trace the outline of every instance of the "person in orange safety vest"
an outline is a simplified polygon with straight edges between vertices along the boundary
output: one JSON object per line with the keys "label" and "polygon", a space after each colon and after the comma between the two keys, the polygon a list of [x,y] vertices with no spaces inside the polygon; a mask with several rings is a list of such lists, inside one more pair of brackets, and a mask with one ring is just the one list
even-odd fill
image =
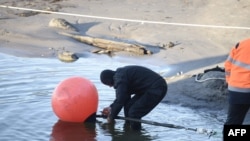
{"label": "person in orange safety vest", "polygon": [[250,38],[241,41],[235,45],[230,52],[230,53],[224,65],[225,67],[225,73],[226,81],[228,85],[228,100],[229,104],[227,116],[227,121],[226,119],[225,125],[242,125],[246,116],[247,113],[250,107]]}

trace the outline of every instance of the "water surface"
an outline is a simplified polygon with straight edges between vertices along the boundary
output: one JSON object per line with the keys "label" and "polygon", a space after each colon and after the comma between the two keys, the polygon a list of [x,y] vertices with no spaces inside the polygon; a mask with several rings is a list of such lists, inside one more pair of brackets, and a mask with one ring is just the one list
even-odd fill
{"label": "water surface", "polygon": [[[46,140],[51,141],[76,141],[80,140],[115,141],[138,141],[142,140],[165,141],[221,141],[221,128],[223,123],[205,111],[199,110],[194,110],[176,105],[169,105],[165,103],[160,103],[150,114],[143,118],[146,120],[179,125],[187,127],[196,128],[216,129],[218,134],[209,138],[207,135],[197,133],[193,131],[182,129],[176,129],[159,126],[144,124],[141,132],[135,132],[124,127],[124,120],[117,120],[114,126],[107,124],[105,119],[98,118],[98,122],[94,124],[77,124],[60,122],[53,112],[51,105],[51,98],[54,88],[63,80],[72,76],[79,76],[87,78],[94,83],[97,88],[99,96],[99,105],[98,111],[107,106],[111,103],[114,97],[114,93],[113,89],[102,85],[99,79],[99,73],[104,69],[112,69],[129,64],[116,62],[111,59],[100,60],[99,58],[81,58],[77,61],[73,63],[65,63],[56,59],[26,58],[16,57],[4,54],[0,54],[0,138],[1,141],[28,141],[42,141]],[[152,70],[159,71],[159,67],[153,66],[149,66]]]}

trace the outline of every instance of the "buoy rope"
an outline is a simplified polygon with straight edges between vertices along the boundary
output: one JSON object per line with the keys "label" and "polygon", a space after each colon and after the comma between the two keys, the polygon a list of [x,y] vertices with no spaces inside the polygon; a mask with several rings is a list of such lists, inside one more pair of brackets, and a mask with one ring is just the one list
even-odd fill
{"label": "buoy rope", "polygon": [[250,30],[250,27],[232,26],[226,26],[212,25],[196,24],[178,23],[165,22],[157,21],[139,20],[130,19],[116,18],[109,17],[97,16],[88,15],[78,14],[73,13],[59,12],[44,10],[33,9],[29,8],[17,7],[12,6],[0,5],[1,8],[6,8],[20,10],[29,11],[45,13],[54,14],[70,16],[82,17],[89,18],[101,19],[108,20],[123,21],[130,22],[134,22],[144,24],[144,23],[151,24],[169,25],[178,26],[198,27],[209,28],[214,28],[231,29],[237,29]]}

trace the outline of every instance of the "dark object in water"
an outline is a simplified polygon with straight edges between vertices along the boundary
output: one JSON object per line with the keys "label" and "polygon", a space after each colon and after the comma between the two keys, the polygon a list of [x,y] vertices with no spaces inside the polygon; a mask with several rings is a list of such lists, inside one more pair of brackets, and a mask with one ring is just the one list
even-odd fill
{"label": "dark object in water", "polygon": [[94,113],[88,117],[84,122],[84,123],[89,122],[93,123],[96,122],[96,113]]}

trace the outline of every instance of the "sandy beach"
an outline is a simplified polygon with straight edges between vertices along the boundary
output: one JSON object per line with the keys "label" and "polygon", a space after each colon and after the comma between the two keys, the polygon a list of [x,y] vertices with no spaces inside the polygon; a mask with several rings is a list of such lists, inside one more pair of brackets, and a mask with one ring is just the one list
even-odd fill
{"label": "sandy beach", "polygon": [[[29,1],[3,0],[0,4],[2,5],[0,19],[1,32],[0,36],[1,44],[0,48],[1,52],[18,56],[27,57],[56,57],[56,51],[61,50],[84,53],[92,52],[90,51],[96,48],[76,41],[57,33],[62,32],[71,32],[73,31],[48,26],[49,22],[54,18],[61,18],[66,20],[74,25],[78,29],[77,34],[106,39],[144,45],[147,49],[152,51],[154,55],[146,56],[135,56],[142,61],[147,61],[147,63],[161,66],[168,65],[173,65],[177,67],[174,73],[181,71],[187,73],[197,70],[199,71],[205,68],[210,68],[223,63],[230,49],[240,40],[248,38],[249,32],[249,21],[246,17],[250,12],[248,9],[250,5],[247,1],[231,0],[221,2],[213,0],[208,2],[190,0],[170,1],[161,0],[156,2],[151,0],[137,1],[126,0],[121,2],[113,0],[101,1],[97,0],[93,1],[67,0],[51,0],[41,1],[37,0]],[[176,44],[173,48],[159,49],[170,42]],[[56,13],[40,13],[44,11],[52,11]],[[116,56],[124,56],[124,53],[117,53]],[[128,57],[134,58],[133,54]],[[33,11],[35,10],[41,10],[41,12]],[[4,6],[13,6],[11,7],[2,7]]]}
{"label": "sandy beach", "polygon": [[[226,100],[226,95],[220,96],[221,91],[210,88],[206,88],[201,83],[197,83],[192,76],[217,66],[224,67],[224,62],[227,57],[230,50],[238,41],[249,37],[250,31],[250,19],[248,18],[250,5],[248,0],[231,0],[223,1],[213,0],[207,1],[185,0],[160,0],[156,1],[150,0],[126,0],[122,1],[114,0],[90,0],[86,1],[78,0],[31,0],[18,1],[16,0],[1,0],[0,5],[0,52],[20,57],[49,58],[57,58],[58,52],[63,51],[68,51],[83,54],[81,57],[100,57],[100,60],[108,56],[104,54],[98,55],[91,52],[98,48],[85,44],[58,33],[63,32],[87,36],[121,42],[142,45],[148,50],[152,51],[153,55],[136,55],[122,51],[113,53],[112,60],[117,61],[131,62],[133,64],[144,64],[157,66],[163,69],[160,72],[167,80],[169,84],[169,91],[165,101],[175,103],[181,103],[186,106],[219,110],[225,110]],[[73,25],[77,30],[59,28],[50,26],[49,23],[54,18],[59,18],[64,19]],[[172,42],[174,46],[167,46]]]}

